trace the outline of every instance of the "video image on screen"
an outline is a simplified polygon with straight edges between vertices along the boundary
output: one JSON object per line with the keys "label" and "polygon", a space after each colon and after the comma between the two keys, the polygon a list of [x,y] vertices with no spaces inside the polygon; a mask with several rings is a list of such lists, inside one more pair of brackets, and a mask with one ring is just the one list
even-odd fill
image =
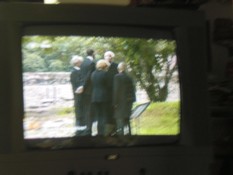
{"label": "video image on screen", "polygon": [[26,35],[22,37],[22,68],[23,88],[24,110],[24,139],[76,137],[87,136],[115,136],[120,135],[145,136],[176,135],[180,134],[180,92],[177,57],[176,56],[176,44],[175,40],[144,38],[108,37],[86,36],[80,36],[76,35],[70,36]]}

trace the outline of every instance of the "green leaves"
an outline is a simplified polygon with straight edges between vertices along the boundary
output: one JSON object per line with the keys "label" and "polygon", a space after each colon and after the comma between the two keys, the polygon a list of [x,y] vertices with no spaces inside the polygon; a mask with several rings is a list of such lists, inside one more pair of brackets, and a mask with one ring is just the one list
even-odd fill
{"label": "green leaves", "polygon": [[27,59],[25,59],[23,60],[24,72],[33,72],[38,71],[36,72],[41,72],[45,71],[45,62],[43,58],[42,58],[38,55],[31,53],[27,53]]}
{"label": "green leaves", "polygon": [[69,63],[72,56],[75,55],[86,56],[86,50],[90,48],[95,49],[96,59],[102,59],[105,51],[110,50],[115,53],[115,62],[125,61],[128,65],[128,71],[135,80],[138,85],[142,88],[145,89],[151,101],[162,101],[166,100],[168,93],[168,85],[175,71],[177,71],[175,52],[176,47],[175,42],[176,41],[135,38],[125,38],[103,37],[65,36],[25,36],[22,40],[23,66],[23,72],[47,72],[70,71],[70,67]]}

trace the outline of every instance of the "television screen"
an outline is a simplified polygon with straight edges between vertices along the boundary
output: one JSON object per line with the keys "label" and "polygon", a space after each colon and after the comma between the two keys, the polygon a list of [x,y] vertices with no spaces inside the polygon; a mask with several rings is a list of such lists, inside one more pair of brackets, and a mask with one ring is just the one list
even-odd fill
{"label": "television screen", "polygon": [[[91,36],[75,35],[24,35],[22,38],[22,68],[24,109],[25,113],[24,118],[24,138],[28,141],[37,140],[40,145],[42,140],[50,141],[61,140],[85,140],[85,146],[90,146],[88,140],[109,139],[125,138],[127,144],[130,139],[164,137],[171,138],[178,136],[180,132],[180,92],[178,68],[176,53],[176,42],[174,39],[130,37]],[[86,59],[93,62],[94,68],[89,72],[82,71],[85,69]],[[101,71],[105,74],[105,79],[101,80],[98,75]],[[98,67],[104,62],[107,66],[106,68]],[[125,76],[127,80],[120,80],[121,75]],[[79,87],[83,87],[82,92],[77,92]],[[80,61],[78,65],[73,60]],[[88,52],[93,51],[91,56]],[[87,90],[89,85],[91,90]],[[82,144],[78,142],[77,146]],[[97,143],[101,145],[104,143]]]}

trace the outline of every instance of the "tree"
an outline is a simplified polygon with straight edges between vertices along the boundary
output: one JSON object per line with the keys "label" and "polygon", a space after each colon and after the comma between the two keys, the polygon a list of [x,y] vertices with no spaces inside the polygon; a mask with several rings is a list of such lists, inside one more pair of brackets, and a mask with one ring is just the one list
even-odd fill
{"label": "tree", "polygon": [[58,60],[53,61],[49,66],[50,70],[51,71],[56,72],[60,72],[66,69],[62,61]]}
{"label": "tree", "polygon": [[39,56],[35,54],[28,53],[27,56],[27,58],[23,60],[23,71],[26,72],[35,72],[35,70],[38,72],[43,72],[45,68],[45,63],[43,59]]}
{"label": "tree", "polygon": [[65,71],[70,71],[70,67],[69,62],[73,54],[74,55],[80,55],[84,57],[86,56],[86,50],[90,48],[94,49],[96,54],[97,59],[103,58],[104,52],[111,49],[116,55],[115,62],[124,61],[128,64],[130,73],[134,78],[137,85],[146,91],[151,101],[166,101],[168,94],[168,87],[172,77],[177,70],[175,51],[175,41],[163,40],[135,38],[95,37],[65,36],[27,36],[23,38],[23,61],[24,71],[42,71],[46,72]]}
{"label": "tree", "polygon": [[151,101],[166,101],[168,94],[168,86],[171,79],[175,71],[177,71],[176,57],[175,54],[175,41],[162,40],[142,39],[129,39],[124,41],[123,42],[124,53],[127,61],[130,67],[130,71],[135,78],[141,88],[145,89]]}

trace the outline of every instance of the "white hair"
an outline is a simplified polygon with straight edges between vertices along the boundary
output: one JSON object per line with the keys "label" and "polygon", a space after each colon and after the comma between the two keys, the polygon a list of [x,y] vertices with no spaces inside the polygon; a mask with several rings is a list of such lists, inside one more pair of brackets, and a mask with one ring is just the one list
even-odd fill
{"label": "white hair", "polygon": [[126,64],[124,62],[120,62],[118,65],[118,67],[117,67],[119,72],[122,72],[126,70]]}
{"label": "white hair", "polygon": [[78,55],[73,55],[75,56],[72,56],[70,63],[73,67],[74,66],[78,63],[82,63],[83,61],[83,57],[82,57]]}
{"label": "white hair", "polygon": [[115,56],[114,52],[110,51],[106,51],[104,54],[104,56],[109,55],[111,56],[111,58],[115,57]]}

